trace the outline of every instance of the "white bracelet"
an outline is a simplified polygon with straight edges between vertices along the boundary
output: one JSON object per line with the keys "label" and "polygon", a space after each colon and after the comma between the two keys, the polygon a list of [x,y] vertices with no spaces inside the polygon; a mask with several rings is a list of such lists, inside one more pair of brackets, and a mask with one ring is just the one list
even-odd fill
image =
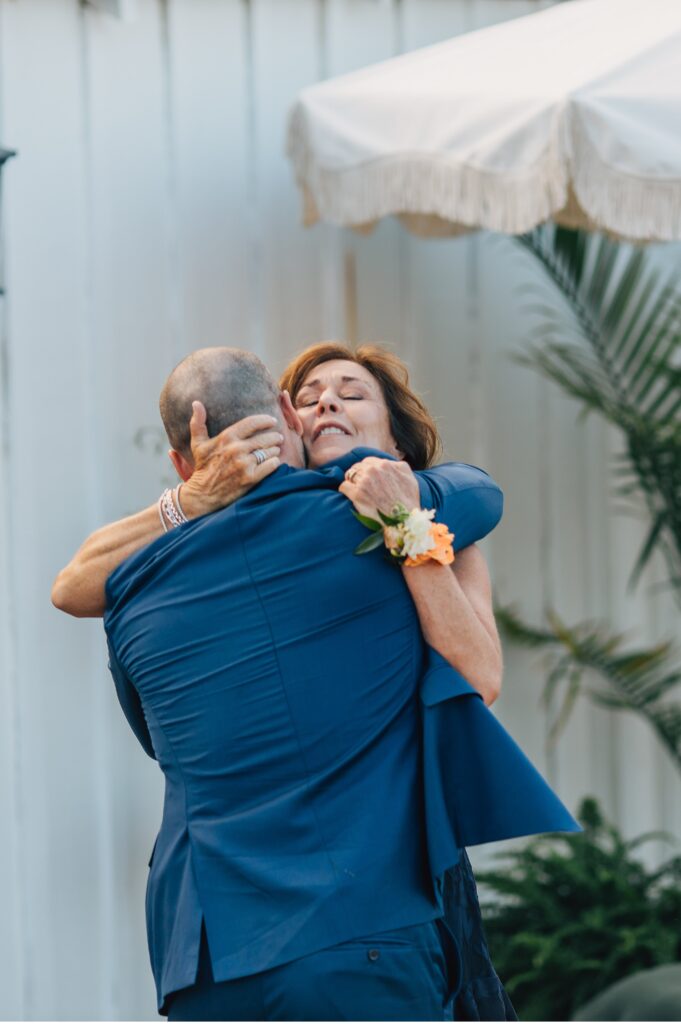
{"label": "white bracelet", "polygon": [[183,485],[184,481],[177,486],[175,491],[174,500],[175,505],[180,516],[183,522],[189,522],[184,512],[180,503],[180,490]]}
{"label": "white bracelet", "polygon": [[162,509],[162,504],[161,497],[159,497],[157,504],[158,511],[160,520],[163,527],[165,533],[169,532],[168,531],[168,527],[165,520]]}
{"label": "white bracelet", "polygon": [[169,523],[174,527],[181,525],[186,520],[181,516],[176,507],[172,490],[166,487],[159,500],[163,511]]}

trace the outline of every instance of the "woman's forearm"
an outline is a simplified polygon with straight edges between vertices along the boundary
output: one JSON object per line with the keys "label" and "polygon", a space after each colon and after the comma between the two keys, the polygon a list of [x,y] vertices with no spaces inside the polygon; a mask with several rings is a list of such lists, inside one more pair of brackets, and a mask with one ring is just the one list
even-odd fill
{"label": "woman's forearm", "polygon": [[[91,534],[81,546],[68,564],[58,575],[53,585],[51,596],[53,604],[59,609],[77,617],[102,617],[106,606],[105,584],[109,575],[127,558],[162,535],[163,531],[157,502],[146,509],[102,527]],[[223,501],[227,503],[225,494],[215,499],[185,484],[182,491],[182,509],[189,520],[215,510]]]}
{"label": "woman's forearm", "polygon": [[58,574],[52,589],[52,602],[59,609],[77,617],[101,617],[105,609],[105,582],[110,573],[128,557],[163,533],[157,505],[155,504],[140,512],[98,529],[88,537],[65,568]]}
{"label": "woman's forearm", "polygon": [[[467,548],[458,553],[452,568],[432,561],[415,567],[403,567],[402,571],[417,610],[424,638],[480,692],[486,705],[490,706],[499,695],[503,670],[501,648],[491,612],[491,601],[487,601],[484,560],[480,552],[462,567],[461,583],[453,569],[459,559],[463,563]],[[475,604],[480,606],[481,614],[476,609]],[[471,600],[465,590],[470,590]]]}
{"label": "woman's forearm", "polygon": [[[501,646],[494,619],[491,584],[484,556],[475,543],[471,542],[456,552],[454,564],[443,565],[431,560],[416,566],[402,566],[402,571],[417,610],[424,639],[478,690],[488,706],[497,698],[501,688],[502,670]],[[378,521],[378,509],[387,515],[398,501],[409,510],[420,505],[419,483],[407,463],[369,456],[350,467],[339,489],[353,504],[358,513]]]}
{"label": "woman's forearm", "polygon": [[[194,402],[190,429],[193,464],[182,477],[187,481],[182,485],[181,502],[183,513],[189,520],[230,505],[278,467],[282,435],[276,430],[277,420],[269,415],[249,416],[226,428],[216,436],[209,438],[206,425],[206,412],[201,402]],[[154,504],[140,512],[103,527],[91,534],[65,568],[58,574],[52,589],[52,602],[57,608],[77,617],[101,617],[106,609],[105,584],[108,576],[127,558],[163,534],[158,506]],[[253,451],[259,446],[265,450],[267,457],[262,463],[253,458]]]}

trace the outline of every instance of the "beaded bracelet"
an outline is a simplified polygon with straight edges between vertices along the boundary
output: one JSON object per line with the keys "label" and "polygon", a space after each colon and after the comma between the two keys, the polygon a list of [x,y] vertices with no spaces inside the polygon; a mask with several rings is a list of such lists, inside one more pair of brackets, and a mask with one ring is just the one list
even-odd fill
{"label": "beaded bracelet", "polygon": [[159,513],[166,533],[168,530],[166,519],[173,528],[189,521],[188,520],[179,503],[179,490],[181,485],[174,491],[167,487],[161,495],[158,502]]}

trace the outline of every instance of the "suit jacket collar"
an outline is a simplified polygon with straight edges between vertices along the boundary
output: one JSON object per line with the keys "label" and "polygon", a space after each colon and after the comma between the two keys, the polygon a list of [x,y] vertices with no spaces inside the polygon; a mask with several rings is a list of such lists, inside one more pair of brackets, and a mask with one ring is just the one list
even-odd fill
{"label": "suit jacket collar", "polygon": [[396,457],[390,454],[378,449],[370,447],[359,446],[344,455],[328,462],[319,467],[319,472],[332,472],[336,469],[340,469],[343,474],[355,463],[367,457],[372,456],[385,458],[394,461],[398,461]]}
{"label": "suit jacket collar", "polygon": [[294,467],[286,464],[280,466],[239,501],[241,507],[296,491],[317,488],[337,489],[343,479],[347,469],[355,463],[369,456],[379,457],[397,461],[396,457],[379,449],[359,446],[344,455],[330,461],[315,469]]}

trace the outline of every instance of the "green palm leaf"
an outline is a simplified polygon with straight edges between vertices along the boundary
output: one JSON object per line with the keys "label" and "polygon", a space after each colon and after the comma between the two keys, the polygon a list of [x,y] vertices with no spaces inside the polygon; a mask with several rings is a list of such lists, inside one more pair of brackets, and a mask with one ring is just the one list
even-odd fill
{"label": "green palm leaf", "polygon": [[[512,606],[494,604],[495,618],[503,634],[517,644],[545,652],[550,664],[542,698],[545,708],[552,709],[554,696],[563,696],[559,709],[549,723],[548,746],[553,746],[561,733],[578,696],[584,692],[595,704],[613,709],[637,712],[647,720],[681,772],[681,705],[668,702],[671,691],[681,683],[681,666],[674,664],[675,653],[669,640],[651,647],[622,651],[625,635],[609,633],[596,623],[583,623],[576,627],[568,627],[552,609],[546,612],[551,628],[542,630],[524,624]],[[594,679],[607,686],[594,685]]]}
{"label": "green palm leaf", "polygon": [[[634,587],[655,549],[660,549],[670,571],[667,582],[681,606],[681,368],[676,363],[681,347],[681,289],[674,279],[667,280],[651,263],[645,249],[624,246],[604,237],[545,225],[517,239],[538,260],[555,287],[552,298],[541,288],[542,301],[527,308],[541,318],[533,335],[539,342],[510,358],[538,370],[582,404],[581,420],[594,410],[622,432],[626,447],[623,458],[615,457],[619,496],[643,495],[650,518],[650,528],[635,561],[628,585]],[[563,298],[568,315],[556,305],[556,294]]]}

